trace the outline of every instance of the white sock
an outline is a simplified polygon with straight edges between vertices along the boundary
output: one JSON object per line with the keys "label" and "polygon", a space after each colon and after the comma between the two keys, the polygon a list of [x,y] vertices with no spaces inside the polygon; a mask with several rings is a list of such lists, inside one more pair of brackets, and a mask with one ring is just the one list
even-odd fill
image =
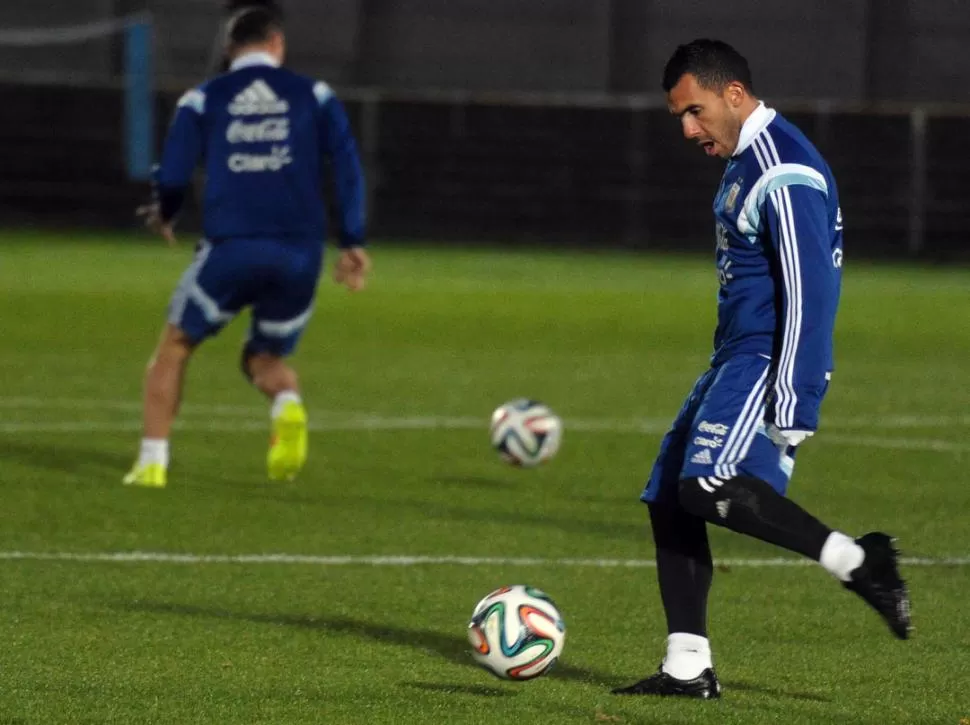
{"label": "white sock", "polygon": [[864,551],[850,536],[834,530],[827,539],[822,548],[819,563],[831,574],[842,581],[850,581],[851,572],[862,564],[865,557]]}
{"label": "white sock", "polygon": [[277,418],[280,414],[284,405],[289,402],[301,403],[302,400],[299,394],[295,391],[289,390],[291,391],[284,391],[277,394],[274,399],[271,410],[271,418],[273,419]]}
{"label": "white sock", "polygon": [[690,680],[699,676],[705,669],[713,667],[712,658],[709,640],[705,637],[687,633],[671,633],[667,640],[667,652],[662,665],[662,670],[673,677],[680,680]]}
{"label": "white sock", "polygon": [[139,465],[156,464],[160,464],[167,468],[169,461],[169,444],[167,439],[161,439],[143,438],[141,444],[139,459]]}

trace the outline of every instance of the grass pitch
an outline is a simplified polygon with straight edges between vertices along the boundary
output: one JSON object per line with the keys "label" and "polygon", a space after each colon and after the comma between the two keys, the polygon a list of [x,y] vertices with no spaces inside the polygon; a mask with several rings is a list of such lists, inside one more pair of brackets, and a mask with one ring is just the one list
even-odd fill
{"label": "grass pitch", "polygon": [[[192,361],[167,490],[132,490],[119,483],[138,445],[140,381],[171,291],[190,256],[190,244],[175,252],[138,239],[3,234],[0,435],[3,505],[0,509],[0,724],[97,723],[663,723],[957,724],[970,715],[970,523],[970,439],[968,271],[847,264],[837,336],[837,370],[823,411],[823,429],[800,453],[791,494],[832,525],[856,534],[881,527],[898,536],[905,555],[922,559],[903,573],[911,582],[917,631],[911,642],[896,642],[875,615],[814,566],[754,566],[785,553],[721,530],[711,536],[719,565],[711,602],[711,634],[725,699],[712,703],[612,698],[608,689],[652,672],[661,658],[665,634],[644,507],[636,500],[664,429],[707,360],[714,321],[715,273],[708,260],[628,254],[563,253],[375,245],[372,288],[354,296],[324,281],[315,315],[296,358],[314,428],[310,461],[298,482],[279,486],[263,480],[268,409],[236,371],[245,322],[238,319]],[[554,674],[522,685],[500,682],[470,663],[464,630],[473,606],[488,590],[505,583],[529,583],[549,592],[568,623],[564,655]],[[540,398],[562,415],[567,426],[560,456],[537,471],[510,469],[487,447],[487,418],[497,404],[517,396]],[[132,561],[109,557],[133,552],[163,555]]]}

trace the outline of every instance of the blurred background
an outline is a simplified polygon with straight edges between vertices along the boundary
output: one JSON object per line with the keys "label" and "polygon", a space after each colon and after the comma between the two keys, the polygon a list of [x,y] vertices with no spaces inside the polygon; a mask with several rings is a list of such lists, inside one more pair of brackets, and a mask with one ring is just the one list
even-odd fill
{"label": "blurred background", "polygon": [[[857,255],[948,260],[964,254],[964,230],[970,227],[970,167],[965,160],[970,117],[970,4],[963,0],[735,0],[285,0],[291,68],[329,81],[349,108],[368,171],[372,236],[445,240],[523,241],[709,251],[711,244],[710,202],[722,168],[682,140],[658,90],[664,62],[677,44],[702,36],[720,37],[736,46],[752,64],[757,94],[798,123],[826,156],[839,180],[846,218],[847,244]],[[0,154],[0,223],[132,228],[132,207],[145,197],[145,174],[158,150],[176,98],[207,74],[223,12],[221,0],[17,0],[0,5]]]}

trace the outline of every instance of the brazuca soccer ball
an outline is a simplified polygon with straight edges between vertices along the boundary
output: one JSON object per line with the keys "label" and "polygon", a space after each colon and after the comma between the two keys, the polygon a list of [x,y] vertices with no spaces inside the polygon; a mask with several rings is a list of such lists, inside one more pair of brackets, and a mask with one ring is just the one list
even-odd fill
{"label": "brazuca soccer ball", "polygon": [[468,638],[473,648],[473,656],[480,665],[501,679],[526,680],[540,676],[551,669],[562,652],[565,636],[565,624],[556,606],[543,591],[524,585],[515,585],[500,588],[490,593],[477,604],[468,627]]}
{"label": "brazuca soccer ball", "polygon": [[537,401],[526,399],[518,399],[506,403],[495,410],[491,417],[490,433],[492,445],[508,463],[529,467],[537,465],[552,458],[559,449],[562,435],[562,423],[559,417],[547,406]]}

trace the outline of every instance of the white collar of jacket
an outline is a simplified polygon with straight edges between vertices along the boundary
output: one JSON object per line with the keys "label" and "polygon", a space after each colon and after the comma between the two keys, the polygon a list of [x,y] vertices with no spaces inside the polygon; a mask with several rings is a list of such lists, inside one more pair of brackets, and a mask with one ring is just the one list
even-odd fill
{"label": "white collar of jacket", "polygon": [[767,107],[763,101],[759,101],[758,105],[745,121],[742,126],[739,137],[738,145],[732,156],[736,157],[740,155],[752,144],[754,140],[774,119],[776,115],[776,110]]}
{"label": "white collar of jacket", "polygon": [[279,67],[279,64],[273,56],[265,52],[256,51],[243,54],[235,59],[230,66],[230,70],[233,71],[243,68],[255,66],[262,66]]}

